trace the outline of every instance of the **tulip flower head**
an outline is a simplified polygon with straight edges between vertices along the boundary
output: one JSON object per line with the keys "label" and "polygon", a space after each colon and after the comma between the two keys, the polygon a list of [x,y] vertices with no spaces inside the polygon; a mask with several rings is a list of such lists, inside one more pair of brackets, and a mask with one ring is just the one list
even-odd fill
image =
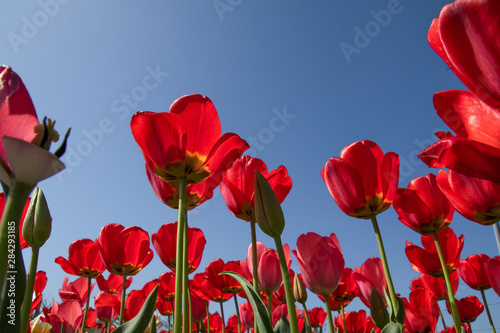
{"label": "tulip flower head", "polygon": [[448,171],[440,170],[437,176],[437,181],[440,188],[458,212],[466,218],[474,222],[484,225],[491,225],[500,221],[500,184],[488,180],[467,176],[451,170]]}
{"label": "tulip flower head", "polygon": [[292,180],[288,175],[287,169],[283,166],[279,166],[278,169],[268,172],[266,164],[260,159],[248,156],[242,156],[234,162],[230,169],[224,173],[220,187],[221,193],[229,210],[237,217],[245,221],[249,221],[255,218],[254,198],[255,188],[255,171],[259,171],[267,180],[273,189],[279,202],[282,203],[292,187]]}
{"label": "tulip flower head", "polygon": [[210,178],[218,185],[221,174],[249,147],[247,143],[234,133],[222,134],[220,122],[216,109],[209,98],[199,95],[188,95],[181,97],[172,103],[169,112],[156,113],[147,111],[135,113],[131,121],[131,127],[134,138],[141,149],[147,165],[151,170],[165,181],[170,182],[174,187],[178,187],[178,181],[183,176],[187,177],[188,184],[196,184],[206,181]]}
{"label": "tulip flower head", "polygon": [[108,271],[113,274],[130,276],[135,275],[147,265],[153,259],[153,252],[150,248],[150,241],[148,233],[139,227],[134,226],[126,228],[119,224],[108,224],[102,228],[98,238],[96,242],[98,245],[100,253]]}
{"label": "tulip flower head", "polygon": [[[484,306],[479,300],[476,296],[468,296],[461,299],[456,299],[457,306],[460,318],[463,323],[470,323],[476,320],[479,315],[484,311]],[[449,307],[447,306],[449,314],[451,313]]]}
{"label": "tulip flower head", "polygon": [[384,154],[378,145],[371,141],[365,140],[361,142],[356,142],[344,148],[339,157],[330,158],[321,172],[324,181],[330,193],[341,210],[349,216],[364,219],[368,219],[386,210],[391,206],[395,196],[399,177],[399,156],[392,152]]}
{"label": "tulip flower head", "polygon": [[497,15],[500,10],[499,2],[494,0],[474,1],[458,0],[444,6],[440,13],[439,18],[433,21],[428,33],[428,39],[431,46],[434,50],[446,63],[463,83],[475,94],[485,102],[496,108],[500,108],[500,47],[496,41],[496,37],[500,32],[500,22]]}
{"label": "tulip flower head", "polygon": [[[157,233],[153,233],[151,237],[153,245],[158,255],[164,264],[174,272],[176,267],[176,252],[178,222],[173,223],[166,223],[160,227]],[[189,241],[187,270],[189,274],[195,271],[198,267],[201,261],[206,242],[203,232],[199,228],[188,227],[188,237]]]}
{"label": "tulip flower head", "polygon": [[486,290],[491,288],[486,272],[485,267],[486,263],[490,262],[490,257],[484,254],[473,254],[468,257],[464,260],[460,260],[460,263],[458,267],[458,271],[461,277],[467,285],[471,288],[475,290]]}
{"label": "tulip flower head", "polygon": [[309,290],[318,295],[327,296],[331,294],[337,287],[339,283],[344,270],[345,263],[336,235],[332,234],[328,237],[323,237],[317,234],[312,232],[300,235],[297,240],[296,250],[291,250],[297,258],[304,282]]}
{"label": "tulip flower head", "polygon": [[68,274],[91,278],[95,278],[100,275],[106,268],[100,254],[98,245],[93,241],[89,239],[82,239],[73,242],[70,246],[68,259],[66,259],[61,256],[55,259],[55,262],[60,265],[63,270]]}
{"label": "tulip flower head", "polygon": [[437,302],[427,290],[423,289],[418,289],[410,292],[409,299],[403,298],[405,309],[405,327],[407,331],[411,333],[426,332],[432,332],[435,330],[439,316],[440,311]]}
{"label": "tulip flower head", "polygon": [[[422,236],[421,238],[422,244],[424,248],[420,248],[414,244],[407,241],[405,251],[413,269],[418,272],[438,277],[443,276],[443,272],[436,248],[434,243],[433,236]],[[457,237],[451,228],[449,227],[437,233],[437,234],[442,250],[448,272],[449,273],[456,271],[459,265],[461,251],[462,251],[464,243],[464,236]]]}
{"label": "tulip flower head", "polygon": [[388,289],[387,282],[384,274],[382,262],[380,258],[376,257],[370,257],[360,267],[356,267],[353,276],[354,280],[355,280],[359,290],[359,295],[364,304],[369,307],[370,305],[370,300],[373,287],[376,287],[378,293],[382,296],[387,292],[383,291]]}
{"label": "tulip flower head", "polygon": [[496,293],[496,294],[500,296],[500,256],[498,256],[491,258],[485,265],[485,269],[488,280],[493,289]]}
{"label": "tulip flower head", "polygon": [[452,221],[454,211],[453,207],[439,188],[434,174],[429,174],[426,176],[413,179],[410,183],[407,189],[398,188],[393,206],[399,216],[399,220],[404,224],[414,230],[423,235],[428,235],[435,231],[439,231],[447,227]]}

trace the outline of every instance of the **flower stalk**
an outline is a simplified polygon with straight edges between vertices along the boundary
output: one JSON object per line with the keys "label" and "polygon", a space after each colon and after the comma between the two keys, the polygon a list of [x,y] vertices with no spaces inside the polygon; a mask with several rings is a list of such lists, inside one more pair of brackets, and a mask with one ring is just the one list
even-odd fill
{"label": "flower stalk", "polygon": [[183,175],[179,180],[179,195],[178,218],[177,243],[176,252],[175,298],[174,303],[175,307],[174,312],[174,333],[182,333],[182,322],[183,284],[184,268],[183,251],[184,235],[186,220],[186,199],[187,177]]}

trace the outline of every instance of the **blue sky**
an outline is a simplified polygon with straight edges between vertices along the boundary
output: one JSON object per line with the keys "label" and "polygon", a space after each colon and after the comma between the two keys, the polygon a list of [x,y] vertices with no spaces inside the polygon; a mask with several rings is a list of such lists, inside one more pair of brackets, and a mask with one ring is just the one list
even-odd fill
{"label": "blue sky", "polygon": [[[60,133],[72,126],[67,154],[63,158],[68,170],[39,184],[46,195],[53,217],[53,234],[41,251],[39,268],[48,272],[47,294],[58,300],[57,291],[66,275],[53,260],[60,255],[67,257],[67,248],[72,241],[83,238],[95,239],[103,225],[110,223],[140,226],[151,234],[164,223],[177,221],[177,212],[163,205],[155,196],[146,178],[142,155],[131,134],[129,124],[132,114],[139,110],[166,111],[175,99],[185,94],[198,93],[210,97],[218,110],[224,132],[235,132],[252,144],[252,155],[263,159],[271,170],[285,164],[295,184],[283,205],[286,221],[283,241],[294,247],[298,235],[311,231],[322,235],[337,234],[348,267],[359,267],[369,256],[380,256],[370,222],[347,217],[335,204],[321,178],[320,171],[330,157],[339,156],[343,147],[355,141],[367,139],[375,141],[383,150],[397,152],[401,158],[400,186],[405,188],[411,179],[432,172],[415,155],[435,140],[434,132],[448,129],[436,114],[432,104],[433,92],[450,89],[464,89],[462,84],[428,45],[426,35],[430,23],[447,1],[390,0],[374,1],[264,1],[228,0],[206,1],[91,1],[47,0],[18,2],[7,0],[0,12],[0,38],[1,62],[10,66],[21,76],[31,95],[39,116],[55,119]],[[250,226],[232,216],[217,189],[214,198],[189,214],[189,224],[202,229],[208,238],[201,269],[213,259],[236,260],[245,258],[250,240]],[[419,275],[412,270],[404,252],[406,240],[420,244],[420,236],[399,222],[391,208],[378,217],[397,293],[408,297],[410,281]],[[456,214],[451,226],[458,235],[465,234],[464,258],[473,253],[498,254],[492,229],[470,222]],[[156,257],[137,277],[131,288],[139,288],[168,269]],[[493,316],[500,314],[498,296],[491,291],[487,293]],[[461,282],[457,297],[479,295]],[[474,326],[475,330],[488,329],[485,313]],[[268,246],[274,246],[271,239],[259,232],[258,239]],[[346,310],[357,310],[365,307],[357,300]],[[310,308],[320,304],[311,294]],[[292,268],[299,271],[295,259]]]}

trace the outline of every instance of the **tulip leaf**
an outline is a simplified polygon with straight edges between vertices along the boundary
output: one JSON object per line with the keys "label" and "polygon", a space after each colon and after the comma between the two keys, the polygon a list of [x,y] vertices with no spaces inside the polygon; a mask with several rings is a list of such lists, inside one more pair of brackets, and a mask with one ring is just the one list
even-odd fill
{"label": "tulip leaf", "polygon": [[290,333],[290,325],[285,315],[282,315],[282,316],[273,329],[274,333]]}
{"label": "tulip leaf", "polygon": [[378,292],[373,286],[370,298],[370,312],[373,323],[379,328],[382,329],[390,322],[390,318],[384,302],[381,296]]}
{"label": "tulip leaf", "polygon": [[127,333],[144,332],[150,322],[155,310],[158,290],[158,284],[152,291],[147,298],[138,314],[132,319],[116,328],[113,332],[116,333]]}
{"label": "tulip leaf", "polygon": [[272,333],[273,331],[268,313],[266,307],[261,299],[259,294],[255,291],[253,287],[245,278],[238,274],[230,271],[220,272],[220,275],[227,275],[237,280],[243,288],[251,304],[258,327],[259,332],[263,332]]}
{"label": "tulip leaf", "polygon": [[399,297],[396,296],[397,304],[397,306],[395,318],[396,322],[400,324],[404,324],[405,318],[405,309],[403,300]]}
{"label": "tulip leaf", "polygon": [[400,328],[397,324],[393,322],[390,322],[382,329],[381,333],[400,333]]}

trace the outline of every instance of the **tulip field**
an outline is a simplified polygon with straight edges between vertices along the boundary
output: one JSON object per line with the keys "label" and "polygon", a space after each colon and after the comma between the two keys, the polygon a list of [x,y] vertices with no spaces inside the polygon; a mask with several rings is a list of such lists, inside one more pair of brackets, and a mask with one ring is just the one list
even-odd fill
{"label": "tulip field", "polygon": [[[500,45],[500,2],[492,0],[457,0],[436,5],[431,23],[415,21],[428,52],[416,55],[412,70],[425,76],[428,110],[420,110],[423,121],[403,123],[416,111],[390,114],[374,106],[360,114],[339,111],[336,102],[321,84],[330,69],[313,66],[323,56],[316,41],[307,62],[299,61],[308,47],[307,30],[298,29],[293,36],[304,41],[292,53],[266,68],[284,68],[282,86],[268,87],[261,67],[253,65],[253,61],[273,62],[272,44],[265,44],[274,30],[266,30],[260,46],[245,47],[256,35],[243,29],[239,35],[224,35],[225,52],[245,48],[238,63],[218,71],[213,85],[200,74],[197,80],[164,70],[158,65],[120,67],[120,73],[141,76],[140,83],[106,101],[112,113],[91,124],[92,112],[77,119],[71,109],[53,119],[48,109],[37,104],[40,95],[57,106],[71,97],[37,83],[37,68],[8,63],[0,67],[0,332],[31,333],[151,333],[155,332],[258,333],[366,333],[495,332],[500,326]],[[64,19],[67,27],[87,27],[83,35],[75,28],[75,44],[64,44],[64,52],[74,52],[65,80],[48,78],[47,82],[72,92],[72,105],[101,105],[99,91],[123,80],[105,75],[106,69],[120,63],[134,52],[154,63],[155,56],[137,46],[114,55],[113,61],[101,58],[94,64],[83,59],[124,46],[107,35],[123,19],[155,25],[154,31],[182,31],[199,40],[192,53],[190,39],[172,40],[163,56],[180,57],[195,74],[211,64],[196,65],[221,39],[208,37],[227,33],[218,23],[236,27],[255,7],[244,1],[212,1],[216,24],[192,4],[175,5],[169,20],[156,21],[154,12],[148,4],[128,12],[129,4],[102,4],[101,10],[117,10],[114,16],[101,15],[99,11],[84,12],[108,23],[106,31],[81,22],[81,15],[69,20],[64,14],[86,5],[54,0],[39,2],[33,16],[22,16],[22,32],[9,31],[6,36],[20,64],[26,63],[24,49],[52,43],[46,36]],[[371,71],[362,62],[382,43],[403,15],[409,20],[412,3],[389,0],[382,9],[370,9],[367,24],[354,26],[354,38],[341,41],[336,51],[355,74]],[[263,121],[250,110],[227,112],[231,94],[247,94],[248,101],[239,100],[242,109],[258,100],[252,89],[270,91],[278,101],[283,90],[304,100],[305,113],[295,110],[293,104],[272,108]],[[396,96],[382,94],[382,76],[405,75],[393,69],[381,73],[364,93],[349,76],[333,75],[345,87],[365,96],[347,98],[354,107],[375,92],[378,104],[390,103]],[[283,30],[301,26],[301,17],[310,24],[321,24],[326,7],[295,8],[296,4],[286,4],[296,9],[294,23]],[[304,84],[315,97],[301,96],[290,70],[297,61],[296,73],[308,66],[314,80]],[[400,154],[395,148],[420,129],[426,133],[433,129],[433,139],[414,139],[418,149]],[[417,78],[392,83],[394,88],[417,93]],[[160,44],[127,23],[131,40]],[[86,43],[86,35],[95,47],[78,53],[65,46]],[[316,110],[320,95],[334,111]],[[438,62],[443,71],[423,69],[426,61]],[[237,134],[256,123],[261,128],[251,135]],[[249,20],[267,22],[265,11]],[[279,15],[281,8],[271,3],[268,11]],[[386,129],[378,129],[386,115],[390,123]],[[244,63],[250,70],[244,75],[237,75]],[[323,40],[320,26],[313,40]],[[219,93],[219,74],[226,84]],[[186,24],[195,16],[201,25]],[[401,29],[396,37],[414,32]],[[399,60],[384,52],[390,63]],[[288,41],[281,35],[272,42]]]}

